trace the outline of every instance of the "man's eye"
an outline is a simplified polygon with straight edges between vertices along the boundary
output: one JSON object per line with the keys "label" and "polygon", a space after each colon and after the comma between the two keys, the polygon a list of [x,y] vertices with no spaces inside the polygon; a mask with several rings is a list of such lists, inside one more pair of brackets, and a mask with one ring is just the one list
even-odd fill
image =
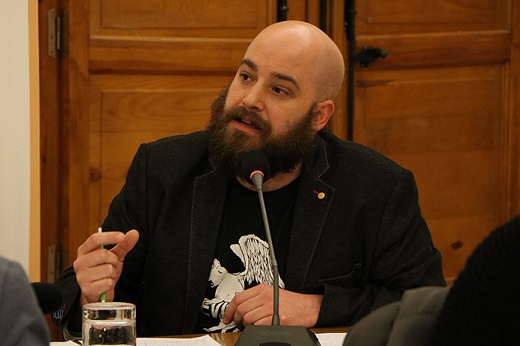
{"label": "man's eye", "polygon": [[277,94],[285,94],[286,92],[282,89],[278,87],[273,87],[273,91]]}
{"label": "man's eye", "polygon": [[239,75],[242,77],[240,78],[244,81],[247,81],[251,79],[251,78],[248,74],[244,73],[243,73]]}

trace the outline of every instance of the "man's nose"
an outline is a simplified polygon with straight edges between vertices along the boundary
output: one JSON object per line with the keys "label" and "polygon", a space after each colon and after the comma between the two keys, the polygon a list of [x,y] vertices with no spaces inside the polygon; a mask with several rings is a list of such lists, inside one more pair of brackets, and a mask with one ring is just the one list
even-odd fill
{"label": "man's nose", "polygon": [[253,86],[255,87],[250,88],[244,97],[242,101],[243,106],[249,109],[257,111],[262,111],[265,105],[265,95],[263,89],[258,85]]}

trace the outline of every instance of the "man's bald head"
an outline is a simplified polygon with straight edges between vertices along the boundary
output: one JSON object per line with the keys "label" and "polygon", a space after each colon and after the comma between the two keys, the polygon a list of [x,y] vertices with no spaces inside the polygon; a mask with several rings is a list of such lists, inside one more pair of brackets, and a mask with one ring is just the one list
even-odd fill
{"label": "man's bald head", "polygon": [[314,81],[316,88],[316,97],[318,102],[328,99],[334,99],[339,92],[344,78],[345,69],[343,55],[335,43],[323,31],[312,24],[300,21],[282,21],[271,25],[261,31],[253,41],[247,51],[253,48],[258,44],[267,44],[280,50],[285,49],[289,51],[293,54],[293,58],[307,64],[308,72]]}

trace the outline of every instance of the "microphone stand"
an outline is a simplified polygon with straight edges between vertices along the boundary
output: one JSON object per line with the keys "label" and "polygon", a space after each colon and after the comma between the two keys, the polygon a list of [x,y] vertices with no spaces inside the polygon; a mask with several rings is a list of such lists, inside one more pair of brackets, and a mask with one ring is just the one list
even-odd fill
{"label": "microphone stand", "polygon": [[313,332],[302,326],[279,326],[279,278],[278,265],[276,259],[264,201],[262,188],[263,180],[263,173],[259,170],[251,172],[251,179],[257,190],[259,198],[263,221],[266,234],[271,262],[271,266],[274,277],[273,290],[274,301],[272,325],[250,325],[246,327],[237,341],[236,346],[319,346],[320,344],[316,336]]}
{"label": "microphone stand", "polygon": [[261,207],[262,216],[268,244],[270,250],[269,253],[271,261],[271,265],[272,271],[274,277],[273,290],[274,303],[273,308],[273,312],[272,325],[279,325],[279,270],[277,262],[274,253],[274,249],[265,206],[263,195],[262,186],[263,175],[259,174],[254,174],[252,178],[254,184],[257,189],[258,194]]}

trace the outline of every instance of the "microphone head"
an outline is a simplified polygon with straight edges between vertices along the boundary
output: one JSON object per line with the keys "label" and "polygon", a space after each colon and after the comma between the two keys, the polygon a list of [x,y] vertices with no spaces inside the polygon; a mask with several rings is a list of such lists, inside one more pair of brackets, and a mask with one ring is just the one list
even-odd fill
{"label": "microphone head", "polygon": [[62,304],[63,300],[63,294],[59,285],[55,284],[47,283],[36,282],[34,283],[30,283],[36,295],[38,302],[43,314],[47,314],[59,310]]}
{"label": "microphone head", "polygon": [[268,160],[266,156],[262,151],[258,150],[254,150],[244,155],[241,162],[241,169],[240,176],[247,181],[252,184],[254,184],[252,180],[252,172],[258,172],[262,173],[264,182],[270,178],[271,172],[271,168]]}

